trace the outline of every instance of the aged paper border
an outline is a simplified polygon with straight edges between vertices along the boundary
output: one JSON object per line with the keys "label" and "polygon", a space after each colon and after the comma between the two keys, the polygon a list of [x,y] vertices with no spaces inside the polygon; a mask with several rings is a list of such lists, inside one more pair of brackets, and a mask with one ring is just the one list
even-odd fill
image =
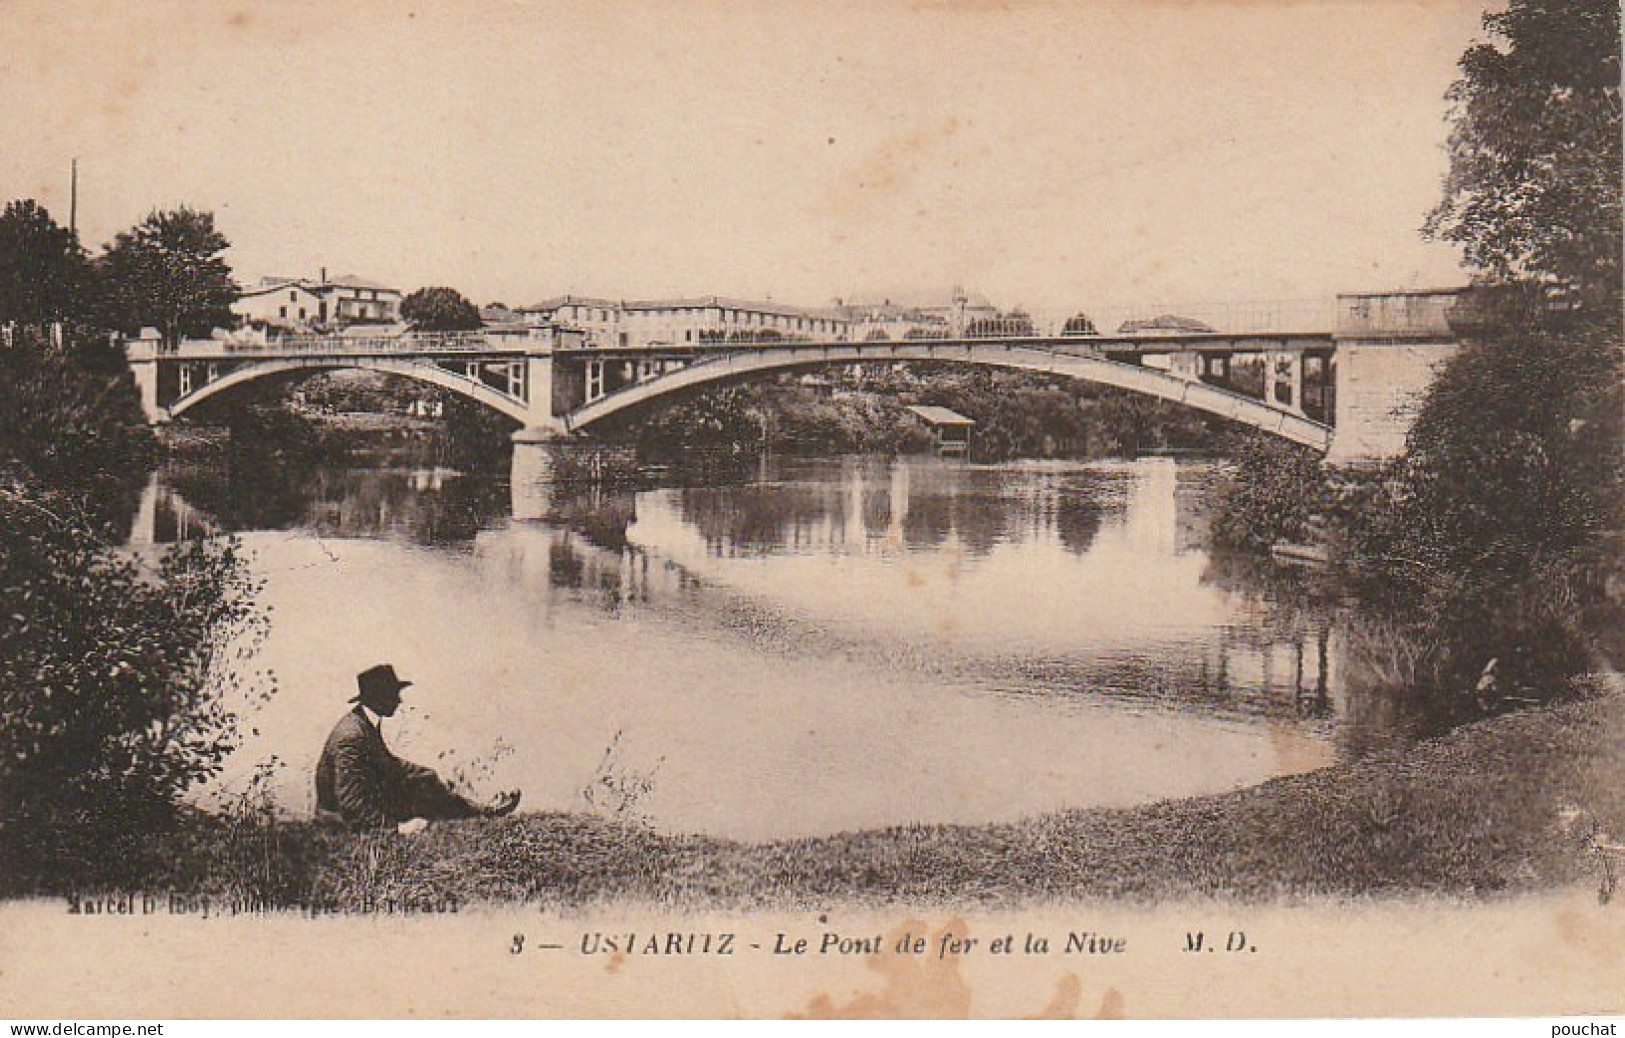
{"label": "aged paper border", "polygon": [[[307,918],[293,915],[193,918],[146,911],[135,891],[129,915],[73,917],[59,901],[0,904],[0,1008],[17,1018],[526,1017],[1018,1016],[1219,1018],[1353,1016],[1504,1016],[1625,1012],[1625,912],[1599,909],[1594,888],[1580,887],[1543,895],[1482,901],[1314,902],[1265,907],[1203,902],[1141,908],[1085,903],[1007,912],[921,910],[686,915],[635,904],[562,913],[521,908],[468,906],[454,916]],[[1001,935],[1092,933],[1126,938],[1128,950],[1116,958],[974,954],[950,959],[933,954],[945,932],[993,942]],[[732,935],[735,955],[589,955],[579,952],[583,937],[592,933]],[[904,934],[928,938],[926,955],[777,955],[771,949],[781,936],[818,940],[827,932],[882,936],[888,949]],[[1198,929],[1212,935],[1246,934],[1245,952],[1192,956],[1185,935]],[[48,46],[73,46],[65,27],[24,6]],[[85,107],[116,112],[117,99],[86,96]],[[275,14],[275,5],[245,5],[244,12]],[[515,955],[515,934],[526,934],[529,947]]]}

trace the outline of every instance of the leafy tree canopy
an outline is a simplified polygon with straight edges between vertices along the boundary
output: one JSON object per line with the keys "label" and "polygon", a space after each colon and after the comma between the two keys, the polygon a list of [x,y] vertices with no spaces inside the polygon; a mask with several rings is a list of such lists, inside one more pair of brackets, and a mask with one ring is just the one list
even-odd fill
{"label": "leafy tree canopy", "polygon": [[105,362],[75,336],[70,337],[64,350],[54,350],[42,329],[24,327],[6,349],[0,350],[0,472],[15,464],[54,487],[81,499],[88,513],[116,512],[119,500],[140,485],[153,464],[157,446],[144,418],[128,367],[120,361],[116,367]]}
{"label": "leafy tree canopy", "polygon": [[1621,173],[1620,12],[1616,0],[1514,0],[1506,11],[1485,16],[1484,25],[1495,41],[1472,46],[1459,61],[1463,76],[1450,90],[1454,125],[1449,144],[1451,167],[1442,200],[1427,218],[1424,233],[1463,245],[1467,261],[1492,281],[1534,280],[1602,309],[1617,310],[1620,286],[1621,226]]}
{"label": "leafy tree canopy", "polygon": [[1405,455],[1351,512],[1350,557],[1434,631],[1450,635],[1432,650],[1446,684],[1468,682],[1488,658],[1519,659],[1526,678],[1581,670],[1617,652],[1605,633],[1620,627],[1618,530],[1625,525],[1625,487],[1618,459],[1625,453],[1625,398],[1619,306],[1621,266],[1619,9],[1613,0],[1513,0],[1507,10],[1484,18],[1497,42],[1470,47],[1460,63],[1464,76],[1452,89],[1451,174],[1425,230],[1463,246],[1467,262],[1492,289],[1479,295],[1477,326],[1434,381],[1412,427]]}
{"label": "leafy tree canopy", "polygon": [[1091,317],[1083,312],[1078,312],[1067,319],[1062,328],[1062,335],[1098,335],[1098,329]]}
{"label": "leafy tree canopy", "polygon": [[458,291],[448,287],[425,287],[412,292],[402,301],[401,314],[420,331],[441,332],[470,331],[478,329],[483,325],[477,307]]}
{"label": "leafy tree canopy", "polygon": [[155,211],[129,231],[121,232],[98,261],[108,295],[109,325],[132,334],[144,326],[156,327],[167,342],[173,343],[184,337],[206,337],[213,328],[229,326],[234,321],[230,308],[239,293],[229,266],[220,255],[230,244],[215,228],[213,214],[184,207],[169,211]]}
{"label": "leafy tree canopy", "polygon": [[31,199],[9,202],[0,218],[0,324],[15,322],[32,325],[85,318],[89,309],[91,280],[89,264],[74,234],[54,221],[47,210]]}

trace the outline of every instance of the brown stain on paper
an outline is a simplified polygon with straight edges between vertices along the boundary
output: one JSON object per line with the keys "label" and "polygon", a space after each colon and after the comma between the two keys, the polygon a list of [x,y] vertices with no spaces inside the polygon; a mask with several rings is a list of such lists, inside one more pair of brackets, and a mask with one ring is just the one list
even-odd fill
{"label": "brown stain on paper", "polygon": [[860,218],[874,206],[894,204],[897,197],[906,195],[917,180],[920,170],[928,164],[941,161],[940,150],[964,127],[958,116],[950,117],[889,136],[866,156],[859,166],[836,186],[826,201],[826,209],[839,218]]}
{"label": "brown stain on paper", "polygon": [[883,987],[878,993],[860,993],[840,1004],[828,994],[815,995],[803,1012],[786,1014],[790,1019],[960,1019],[968,1017],[971,1009],[971,989],[960,973],[958,957],[939,958],[935,952],[944,933],[964,937],[969,931],[963,920],[954,918],[929,935],[926,952],[920,955],[898,955],[893,950],[901,938],[925,934],[927,926],[922,920],[910,919],[884,936],[879,953],[867,957],[865,965],[883,978]]}
{"label": "brown stain on paper", "polygon": [[1598,913],[1580,911],[1566,907],[1553,914],[1553,924],[1564,947],[1580,952],[1597,964],[1606,965],[1617,961],[1620,953],[1618,924],[1610,925],[1607,917]]}

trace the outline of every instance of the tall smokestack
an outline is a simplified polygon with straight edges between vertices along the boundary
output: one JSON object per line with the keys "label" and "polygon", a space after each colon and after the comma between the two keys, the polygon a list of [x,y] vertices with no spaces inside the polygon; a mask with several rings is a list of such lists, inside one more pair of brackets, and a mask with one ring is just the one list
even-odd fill
{"label": "tall smokestack", "polygon": [[327,284],[327,268],[324,266],[320,268],[320,275],[319,284]]}
{"label": "tall smokestack", "polygon": [[77,158],[73,158],[71,169],[70,194],[70,234],[76,237],[77,189]]}

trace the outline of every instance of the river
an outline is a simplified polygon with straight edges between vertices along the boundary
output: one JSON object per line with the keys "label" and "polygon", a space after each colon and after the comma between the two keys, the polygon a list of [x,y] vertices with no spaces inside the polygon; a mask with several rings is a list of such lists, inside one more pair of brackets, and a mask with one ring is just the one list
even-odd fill
{"label": "river", "polygon": [[511,479],[465,476],[447,470],[325,467],[243,473],[172,464],[150,486],[132,540],[152,544],[212,525],[238,531],[264,581],[272,631],[254,665],[275,675],[276,692],[266,704],[242,703],[248,736],[209,795],[234,797],[262,770],[280,807],[297,816],[312,810],[310,775],[322,742],[366,666],[387,661],[414,684],[384,735],[398,753],[461,778],[480,793],[522,786],[525,811],[595,811],[667,830],[757,840],[914,823],[982,823],[1066,808],[1117,806],[1224,791],[1315,768],[1411,737],[1414,724],[1361,682],[1319,572],[1223,558],[1209,550],[1201,505],[1207,466],[1176,460],[988,465],[921,459],[845,458],[764,462],[750,477],[707,485],[565,490],[538,482],[521,448]]}

